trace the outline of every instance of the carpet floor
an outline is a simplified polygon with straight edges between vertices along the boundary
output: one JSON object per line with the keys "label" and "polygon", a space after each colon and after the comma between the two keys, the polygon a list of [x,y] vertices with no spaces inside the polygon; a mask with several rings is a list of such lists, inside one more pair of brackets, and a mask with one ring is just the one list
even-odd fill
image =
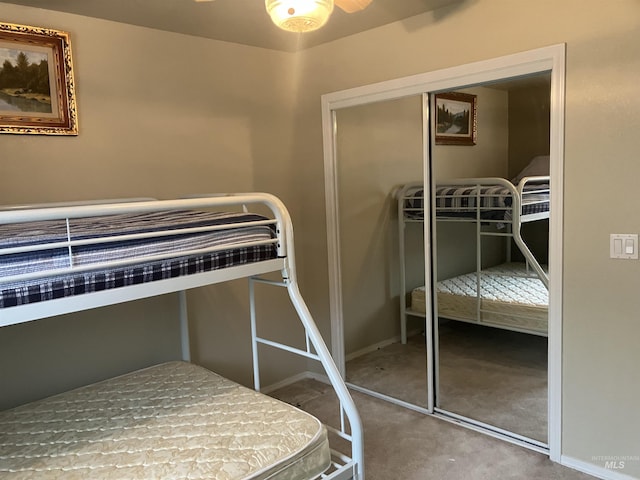
{"label": "carpet floor", "polygon": [[[459,322],[441,320],[439,326],[439,369],[437,373],[438,385],[436,404],[441,409],[546,443],[547,435],[547,338]],[[427,404],[426,352],[424,335],[411,336],[406,345],[396,343],[350,360],[347,364],[347,382],[426,408]]]}
{"label": "carpet floor", "polygon": [[[527,479],[556,480],[591,480],[595,478],[552,462],[544,455],[468,429],[431,416],[422,414],[358,392],[351,392],[364,424],[365,472],[367,480],[426,480],[430,479],[447,480],[496,480]],[[324,422],[336,426],[338,417],[338,402],[330,387],[315,380],[303,380],[270,394],[313,414]]]}

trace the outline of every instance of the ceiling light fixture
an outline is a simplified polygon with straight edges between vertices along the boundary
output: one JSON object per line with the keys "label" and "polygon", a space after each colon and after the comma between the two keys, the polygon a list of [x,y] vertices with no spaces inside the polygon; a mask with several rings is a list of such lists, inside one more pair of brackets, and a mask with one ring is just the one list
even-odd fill
{"label": "ceiling light fixture", "polygon": [[265,7],[272,20],[275,25],[284,30],[294,32],[307,32],[319,29],[325,24],[333,11],[334,5],[334,0],[265,0]]}

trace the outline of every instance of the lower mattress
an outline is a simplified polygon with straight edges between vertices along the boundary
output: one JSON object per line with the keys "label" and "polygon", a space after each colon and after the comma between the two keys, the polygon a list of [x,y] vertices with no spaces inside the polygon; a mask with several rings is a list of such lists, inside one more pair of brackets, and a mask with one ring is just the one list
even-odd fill
{"label": "lower mattress", "polygon": [[[480,292],[480,311],[478,316],[477,276],[474,272],[438,282],[437,293],[438,317],[467,321],[546,335],[548,322],[548,291],[543,282],[521,263],[508,263],[482,270]],[[411,310],[424,313],[426,309],[426,296],[425,287],[420,287],[413,290],[411,296]]]}
{"label": "lower mattress", "polygon": [[316,418],[292,406],[239,385],[205,369],[185,362],[170,362],[84,387],[0,413],[0,477],[10,479],[60,478],[67,480],[84,479],[270,479],[285,480],[314,478],[329,467],[330,455],[326,429]]}

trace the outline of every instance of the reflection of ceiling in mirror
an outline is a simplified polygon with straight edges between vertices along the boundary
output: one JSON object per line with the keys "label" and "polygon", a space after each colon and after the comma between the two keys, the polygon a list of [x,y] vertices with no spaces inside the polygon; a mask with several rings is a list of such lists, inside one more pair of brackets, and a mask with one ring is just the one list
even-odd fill
{"label": "reflection of ceiling in mirror", "polygon": [[463,92],[470,91],[478,87],[483,87],[498,90],[507,91],[511,91],[530,88],[537,88],[546,87],[550,89],[551,81],[551,74],[549,72],[507,79],[503,79],[493,82],[489,82],[470,86],[466,88],[451,90],[457,92]]}
{"label": "reflection of ceiling in mirror", "polygon": [[545,86],[550,88],[551,82],[551,72],[533,75],[498,81],[493,83],[482,84],[482,86],[495,89],[508,91],[526,88],[544,87]]}

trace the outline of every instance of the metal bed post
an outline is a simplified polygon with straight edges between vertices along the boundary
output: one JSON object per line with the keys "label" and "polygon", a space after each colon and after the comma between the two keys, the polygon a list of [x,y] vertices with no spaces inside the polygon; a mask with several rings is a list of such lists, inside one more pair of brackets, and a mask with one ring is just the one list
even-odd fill
{"label": "metal bed post", "polygon": [[[513,216],[512,220],[513,224],[513,237],[516,244],[523,254],[528,263],[532,265],[538,276],[542,281],[548,290],[549,288],[549,279],[547,273],[543,270],[541,266],[522,238],[521,231],[521,198],[527,179],[525,178],[518,183],[517,194],[512,194],[513,202]],[[539,177],[529,177],[534,180]]]}
{"label": "metal bed post", "polygon": [[254,388],[256,391],[260,391],[261,387],[259,365],[258,351],[256,311],[255,302],[255,295],[254,278],[250,276],[249,281],[250,318],[251,331],[252,353],[253,374],[254,380]]}
{"label": "metal bed post", "polygon": [[181,346],[181,350],[182,360],[189,362],[191,361],[190,340],[187,304],[186,291],[182,290],[178,292],[179,300],[179,314],[180,324]]}
{"label": "metal bed post", "polygon": [[[362,422],[354,402],[309,310],[299,290],[295,263],[293,226],[288,211],[282,202],[275,196],[264,194],[265,204],[270,207],[277,219],[276,229],[279,237],[284,233],[285,243],[278,243],[278,255],[285,259],[281,282],[252,277],[250,279],[251,312],[252,320],[252,338],[254,353],[254,362],[257,362],[257,350],[258,342],[267,345],[320,361],[330,382],[338,397],[340,403],[341,431],[327,426],[327,428],[351,443],[351,459],[338,455],[341,460],[346,460],[346,465],[340,467],[332,474],[325,477],[340,480],[364,480],[364,451]],[[302,350],[261,338],[257,334],[257,326],[253,285],[256,282],[286,287],[291,301],[305,330],[307,350]],[[346,431],[343,418],[346,413],[350,428],[350,435]],[[315,351],[315,355],[311,350],[311,345]]]}
{"label": "metal bed post", "polygon": [[[417,222],[424,222],[426,198],[423,187],[422,200],[422,208],[409,207],[405,207],[405,202],[409,200],[408,193],[409,191],[422,186],[422,182],[414,182],[403,185],[394,192],[394,196],[397,200],[398,220],[398,231],[399,271],[400,283],[399,287],[400,291],[399,297],[400,309],[401,344],[407,344],[407,319],[408,315],[416,315],[412,308],[408,308],[407,304],[406,279],[406,231],[407,223],[405,213],[409,211],[414,212],[419,216],[421,209],[422,220],[411,220]],[[415,200],[418,197],[411,197]],[[419,314],[416,316],[424,316]]]}
{"label": "metal bed post", "polygon": [[350,440],[352,444],[352,458],[354,462],[354,480],[364,480],[364,444],[360,441],[363,437],[363,428],[355,405],[330,354],[329,350],[321,339],[320,333],[314,322],[310,321],[312,317],[301,295],[296,280],[290,281],[286,285],[292,302],[304,325],[307,333],[319,357],[323,359],[323,365],[331,383],[338,394],[340,400],[341,416],[346,412],[351,431]]}
{"label": "metal bed post", "polygon": [[[250,293],[252,345],[255,390],[260,390],[258,351],[258,344],[265,345],[321,362],[330,382],[337,394],[340,405],[340,429],[325,424],[326,429],[351,443],[351,458],[339,452],[332,449],[332,456],[338,460],[332,461],[335,471],[322,477],[337,480],[364,480],[363,464],[364,454],[364,446],[361,440],[363,431],[360,419],[352,399],[330,355],[325,343],[321,339],[320,334],[300,293],[296,282],[287,277],[282,281],[271,280],[258,277],[249,277]],[[257,329],[257,312],[255,300],[255,283],[257,283],[286,288],[292,303],[305,330],[305,346],[304,350],[258,336]],[[345,413],[349,422],[350,434],[347,430],[345,423]]]}
{"label": "metal bed post", "polygon": [[512,232],[512,225],[513,224],[510,223],[506,224],[507,232],[509,235],[505,238],[506,242],[506,258],[508,262],[512,262],[512,253],[511,238],[513,237]]}
{"label": "metal bed post", "polygon": [[322,360],[323,366],[328,377],[340,400],[342,410],[346,413],[351,429],[352,457],[354,464],[354,480],[364,480],[364,451],[362,422],[354,402],[332,357],[326,345],[298,288],[297,275],[295,264],[293,227],[288,212],[280,200],[274,197],[275,200],[281,204],[282,215],[280,219],[282,227],[286,229],[285,237],[287,242],[285,246],[287,254],[283,275],[290,298],[305,328],[306,333],[318,355]]}
{"label": "metal bed post", "polygon": [[407,307],[406,294],[406,276],[405,253],[405,231],[406,225],[404,219],[404,205],[407,188],[402,188],[397,196],[398,200],[397,204],[398,210],[398,227],[399,251],[400,291],[400,312],[401,334],[401,344],[407,344],[407,324],[406,311]]}

